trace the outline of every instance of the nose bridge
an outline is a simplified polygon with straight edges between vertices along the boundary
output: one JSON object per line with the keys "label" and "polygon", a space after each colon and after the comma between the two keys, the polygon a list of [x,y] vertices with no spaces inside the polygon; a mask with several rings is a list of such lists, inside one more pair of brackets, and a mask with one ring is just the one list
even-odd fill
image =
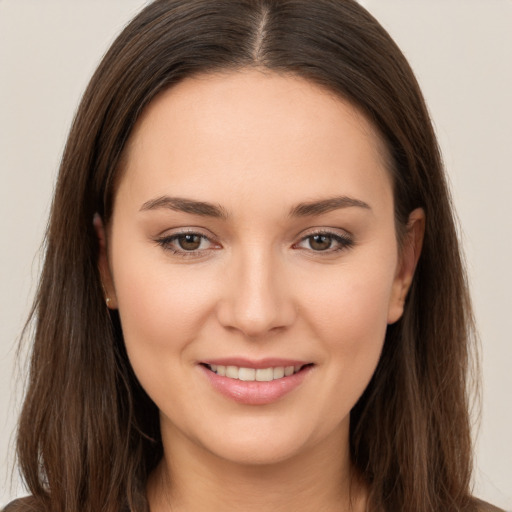
{"label": "nose bridge", "polygon": [[242,332],[247,336],[252,337],[264,335],[270,331],[290,325],[294,317],[294,308],[289,284],[279,258],[269,247],[262,247],[255,243],[233,254],[227,290],[222,306],[221,322],[227,327],[234,328]]}

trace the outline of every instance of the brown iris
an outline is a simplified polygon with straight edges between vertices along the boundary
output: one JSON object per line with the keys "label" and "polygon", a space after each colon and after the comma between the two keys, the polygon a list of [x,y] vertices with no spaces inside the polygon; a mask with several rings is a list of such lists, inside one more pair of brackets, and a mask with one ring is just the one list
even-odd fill
{"label": "brown iris", "polygon": [[332,244],[332,237],[328,235],[317,234],[319,235],[314,235],[310,237],[310,246],[313,250],[318,251],[324,251],[330,248]]}
{"label": "brown iris", "polygon": [[186,234],[180,236],[177,238],[180,248],[186,251],[192,251],[197,250],[200,246],[202,237],[196,234]]}

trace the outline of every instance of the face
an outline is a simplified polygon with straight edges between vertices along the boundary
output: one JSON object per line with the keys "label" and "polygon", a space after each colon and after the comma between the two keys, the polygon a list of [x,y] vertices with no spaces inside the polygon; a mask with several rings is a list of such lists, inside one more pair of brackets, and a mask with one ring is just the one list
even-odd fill
{"label": "face", "polygon": [[[405,244],[405,251],[399,251],[395,231],[391,177],[385,166],[385,149],[372,127],[353,106],[301,78],[251,71],[203,76],[186,80],[157,97],[145,111],[131,137],[107,235],[99,263],[111,307],[118,308],[128,355],[139,381],[160,410],[163,439],[179,449],[188,443],[212,456],[236,462],[258,464],[281,461],[348,438],[349,412],[367,386],[379,359],[387,325],[399,318],[418,252],[418,243]],[[100,238],[105,237],[100,223],[96,222]]]}

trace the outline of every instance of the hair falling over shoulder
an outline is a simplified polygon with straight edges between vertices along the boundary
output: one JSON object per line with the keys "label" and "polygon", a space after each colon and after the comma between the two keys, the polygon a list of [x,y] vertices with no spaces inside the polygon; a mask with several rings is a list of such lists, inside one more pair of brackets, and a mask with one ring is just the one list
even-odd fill
{"label": "hair falling over shoulder", "polygon": [[402,319],[388,328],[382,356],[371,382],[351,413],[351,460],[370,488],[370,511],[407,512],[471,512],[480,508],[470,494],[472,460],[468,384],[475,344],[472,313],[449,194],[438,147],[423,97],[407,61],[385,30],[354,0],[156,0],[139,13],[117,38],[96,71],[82,99],[64,151],[46,238],[44,265],[31,318],[34,334],[28,388],[19,424],[17,452],[23,478],[33,498],[11,509],[51,512],[149,511],[145,491],[147,477],[162,456],[158,410],[137,382],[128,360],[117,313],[105,308],[97,265],[98,247],[92,221],[95,211],[108,221],[125,143],[142,111],[157,94],[188,76],[200,73],[257,66],[279,73],[298,75],[324,87],[353,103],[377,128],[388,146],[394,187],[396,225],[399,239],[412,209],[424,208],[427,220],[423,250]]}

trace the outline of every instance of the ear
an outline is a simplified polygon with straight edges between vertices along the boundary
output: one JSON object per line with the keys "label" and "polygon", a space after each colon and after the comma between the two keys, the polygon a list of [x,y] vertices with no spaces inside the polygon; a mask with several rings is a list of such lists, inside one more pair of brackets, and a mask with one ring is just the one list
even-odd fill
{"label": "ear", "polygon": [[93,223],[99,246],[98,266],[99,270],[106,303],[109,309],[117,309],[117,299],[111,272],[108,259],[106,232],[102,219],[97,212],[93,219]]}
{"label": "ear", "polygon": [[425,225],[425,212],[421,207],[411,212],[408,221],[406,231],[399,256],[399,261],[393,285],[392,294],[389,306],[388,315],[388,324],[391,324],[399,320],[403,313],[405,301],[414,276],[414,274],[421,252],[424,237]]}

